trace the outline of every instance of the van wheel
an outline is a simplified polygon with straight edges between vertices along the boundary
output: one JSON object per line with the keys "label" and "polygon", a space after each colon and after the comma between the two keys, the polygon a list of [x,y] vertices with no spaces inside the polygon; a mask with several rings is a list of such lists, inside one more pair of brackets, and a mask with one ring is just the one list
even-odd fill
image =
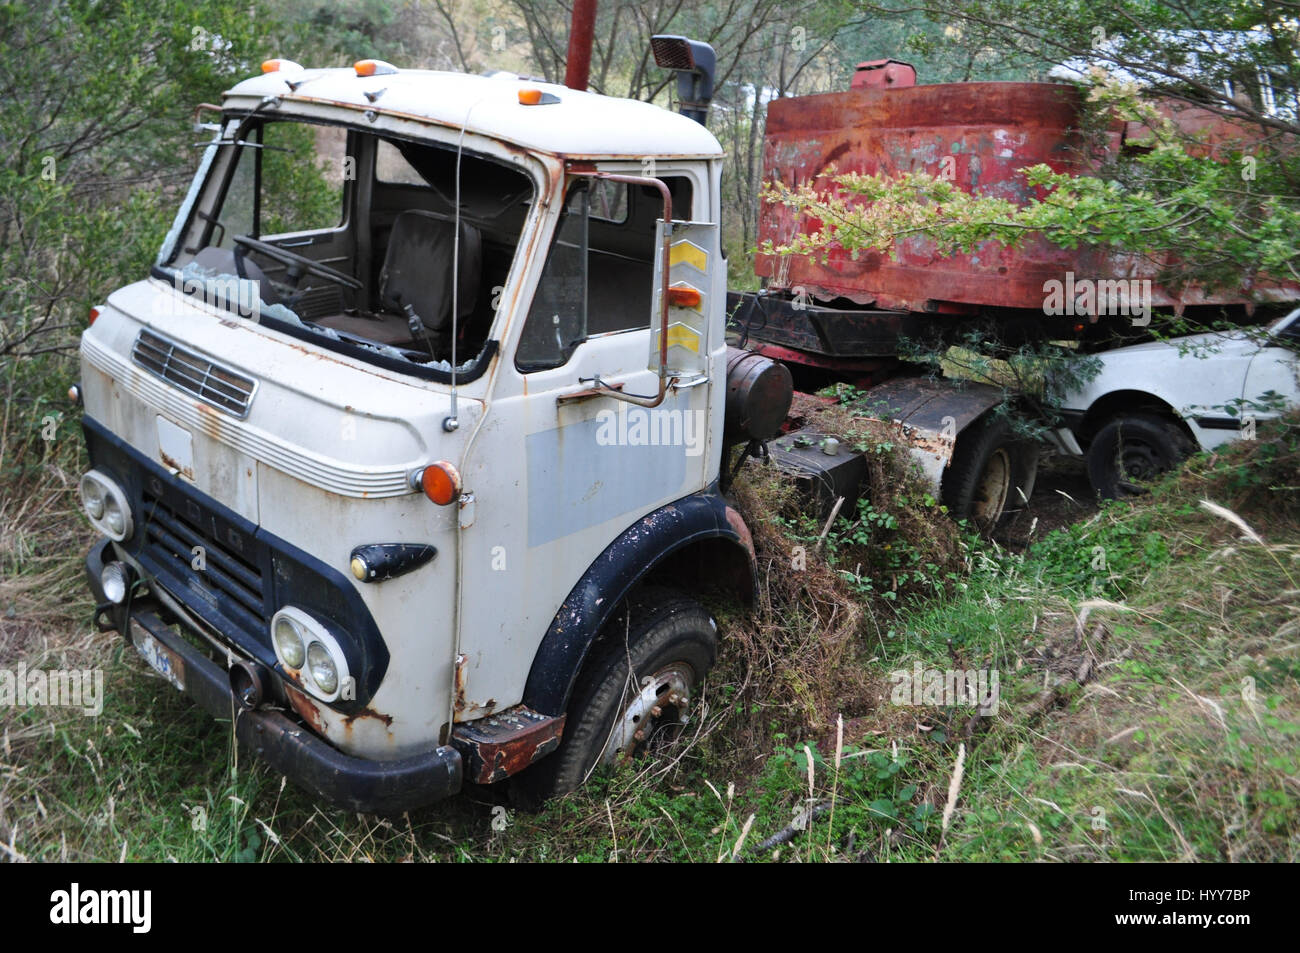
{"label": "van wheel", "polygon": [[561,743],[554,753],[511,780],[511,795],[521,807],[534,807],[546,798],[576,790],[593,772],[618,766],[640,756],[670,747],[686,726],[697,687],[716,659],[717,630],[715,621],[697,602],[673,590],[645,587],[607,626],[591,649],[572,696]]}
{"label": "van wheel", "polygon": [[1103,498],[1110,499],[1134,496],[1145,492],[1144,487],[1161,474],[1173,468],[1195,449],[1191,441],[1173,420],[1145,414],[1133,414],[1115,418],[1100,429],[1091,442],[1087,455],[1088,474],[1094,490]]}
{"label": "van wheel", "polygon": [[942,498],[953,518],[969,520],[983,535],[992,535],[1004,521],[1024,506],[1032,493],[1037,471],[1038,449],[1033,442],[1016,436],[1009,420],[1004,415],[990,414],[958,435],[952,456],[942,482]]}

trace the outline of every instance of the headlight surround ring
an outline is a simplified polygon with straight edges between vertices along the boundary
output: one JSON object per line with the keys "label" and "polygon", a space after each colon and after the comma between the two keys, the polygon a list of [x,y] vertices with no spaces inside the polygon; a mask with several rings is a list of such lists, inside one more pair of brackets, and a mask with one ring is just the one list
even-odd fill
{"label": "headlight surround ring", "polygon": [[[289,678],[320,700],[326,702],[351,699],[344,695],[345,686],[352,682],[347,658],[339,642],[321,622],[304,610],[295,606],[284,606],[276,612],[271,621],[272,642],[282,669]],[[276,633],[284,625],[290,625],[298,635],[302,648],[302,660],[300,664],[290,664],[297,660],[295,651],[285,652]]]}
{"label": "headlight surround ring", "polygon": [[116,542],[123,542],[131,537],[134,527],[130,504],[126,493],[118,483],[101,470],[93,469],[82,476],[79,487],[84,512],[95,528]]}

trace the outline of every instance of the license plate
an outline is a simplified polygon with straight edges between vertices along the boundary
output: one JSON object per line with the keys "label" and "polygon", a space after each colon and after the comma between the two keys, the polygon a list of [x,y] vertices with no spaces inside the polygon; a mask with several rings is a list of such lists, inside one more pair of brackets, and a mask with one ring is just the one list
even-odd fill
{"label": "license plate", "polygon": [[184,662],[178,654],[160,642],[142,626],[133,620],[131,624],[132,641],[140,654],[149,665],[180,691],[185,691],[184,676]]}

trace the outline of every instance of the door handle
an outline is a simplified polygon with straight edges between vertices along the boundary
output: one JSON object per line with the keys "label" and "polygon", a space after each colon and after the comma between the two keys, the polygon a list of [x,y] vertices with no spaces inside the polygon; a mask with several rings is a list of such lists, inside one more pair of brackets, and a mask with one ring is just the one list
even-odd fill
{"label": "door handle", "polygon": [[[624,383],[620,382],[611,384],[604,382],[597,376],[592,378],[580,379],[579,384],[591,384],[592,386],[558,395],[556,399],[558,405],[586,400],[606,395],[608,390],[622,391]],[[605,389],[600,389],[602,384]]]}

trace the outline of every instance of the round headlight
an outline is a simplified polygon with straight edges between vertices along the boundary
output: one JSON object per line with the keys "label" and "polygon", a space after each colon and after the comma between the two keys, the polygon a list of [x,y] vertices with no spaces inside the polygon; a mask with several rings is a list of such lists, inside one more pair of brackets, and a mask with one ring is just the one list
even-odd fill
{"label": "round headlight", "polygon": [[124,541],[131,536],[133,528],[132,516],[127,495],[117,482],[100,470],[91,470],[82,477],[79,485],[84,509],[87,515],[98,530],[118,542]]}
{"label": "round headlight", "polygon": [[306,649],[301,636],[297,628],[288,618],[281,617],[276,620],[274,628],[274,639],[277,651],[282,661],[288,668],[301,669],[306,658]]}
{"label": "round headlight", "polygon": [[327,695],[333,694],[338,689],[338,674],[337,667],[329,652],[321,642],[312,642],[307,651],[307,657],[310,675],[320,690]]}
{"label": "round headlight", "polygon": [[84,510],[92,520],[98,520],[103,516],[105,507],[105,492],[103,486],[93,479],[83,478],[80,486]]}
{"label": "round headlight", "polygon": [[126,527],[125,514],[115,499],[111,497],[107,497],[104,502],[104,522],[111,536],[124,536]]}
{"label": "round headlight", "polygon": [[114,604],[120,604],[125,601],[130,590],[131,580],[131,570],[125,563],[113,561],[103,567],[100,580],[105,597]]}

